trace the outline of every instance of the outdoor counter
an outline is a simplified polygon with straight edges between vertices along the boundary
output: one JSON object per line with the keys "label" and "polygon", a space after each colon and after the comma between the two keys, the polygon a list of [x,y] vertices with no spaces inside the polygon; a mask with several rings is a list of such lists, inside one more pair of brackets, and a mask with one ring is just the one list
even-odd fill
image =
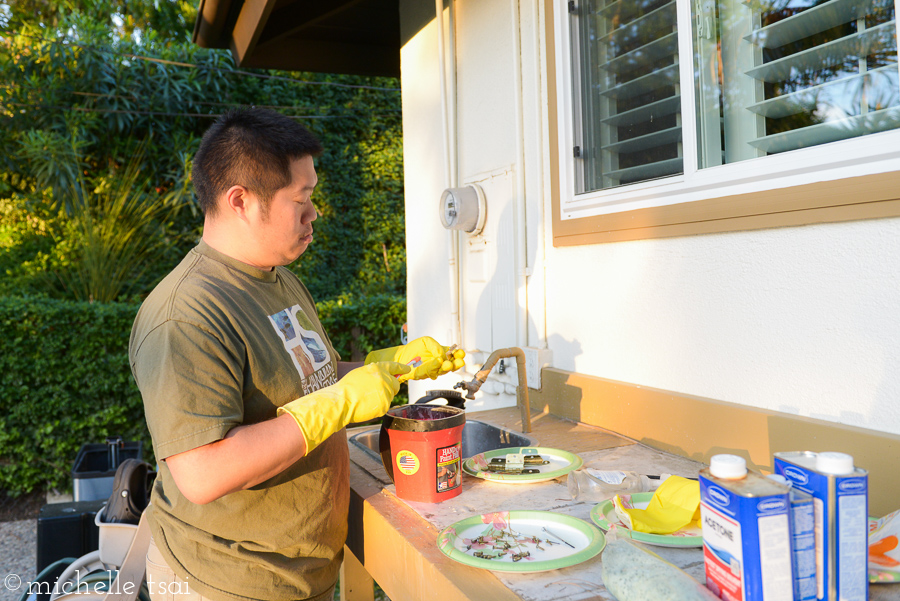
{"label": "outdoor counter", "polygon": [[[349,532],[341,576],[341,599],[347,601],[371,601],[373,577],[392,601],[546,601],[615,600],[605,588],[599,571],[602,554],[580,564],[562,569],[533,573],[500,573],[463,565],[446,557],[436,546],[438,532],[463,518],[504,510],[546,510],[577,517],[591,524],[590,511],[595,502],[574,502],[567,490],[565,477],[541,483],[512,485],[482,480],[463,473],[463,492],[457,497],[435,504],[408,502],[396,498],[394,488],[381,463],[351,443]],[[536,446],[560,449],[579,454],[586,464],[603,469],[618,469],[650,474],[665,473],[695,477],[704,464],[654,449],[603,429],[567,421],[548,414],[532,414],[532,437],[537,440]],[[702,551],[698,548],[683,549],[650,546],[646,547],[705,583]],[[468,419],[475,419],[522,432],[518,409],[510,408],[467,414]],[[900,584],[870,586],[870,600],[900,599]],[[361,429],[348,430],[349,437]]]}
{"label": "outdoor counter", "polygon": [[[342,582],[342,593],[347,601],[371,600],[371,584],[366,572],[377,581],[392,601],[426,601],[463,600],[480,601],[614,599],[603,587],[598,556],[579,565],[547,572],[521,574],[499,573],[462,565],[446,557],[437,547],[436,538],[441,529],[469,516],[505,510],[547,510],[571,515],[591,523],[590,510],[595,503],[572,501],[563,478],[541,483],[512,485],[486,481],[463,474],[463,492],[455,498],[436,504],[408,502],[398,499],[381,463],[351,444],[351,496],[348,540]],[[531,436],[537,440],[537,446],[561,449],[578,454],[587,463],[603,457],[603,467],[649,473],[670,473],[694,477],[702,464],[654,450],[608,431],[560,419],[548,414],[533,414]],[[698,549],[686,550],[653,548],[661,555],[697,578],[703,579],[702,555]],[[467,419],[476,419],[521,432],[519,413],[516,407],[468,414]],[[350,437],[359,430],[350,430]]]}

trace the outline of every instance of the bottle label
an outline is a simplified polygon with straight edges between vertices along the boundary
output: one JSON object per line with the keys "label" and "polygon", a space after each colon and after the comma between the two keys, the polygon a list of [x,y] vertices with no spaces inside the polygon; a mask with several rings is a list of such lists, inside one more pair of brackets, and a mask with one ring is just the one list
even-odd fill
{"label": "bottle label", "polygon": [[592,476],[608,484],[615,485],[621,484],[625,479],[626,473],[622,471],[607,471],[588,468],[586,471]]}

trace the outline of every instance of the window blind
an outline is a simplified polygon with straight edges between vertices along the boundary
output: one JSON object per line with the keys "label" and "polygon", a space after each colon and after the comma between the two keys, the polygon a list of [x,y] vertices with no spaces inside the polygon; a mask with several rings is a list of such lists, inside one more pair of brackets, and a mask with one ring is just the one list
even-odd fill
{"label": "window blind", "polygon": [[766,119],[764,133],[745,142],[766,153],[778,153],[900,127],[900,102],[898,98],[898,77],[896,27],[893,1],[883,0],[829,0],[821,3],[792,1],[787,3],[771,4],[752,0],[744,3],[753,13],[753,21],[758,25],[743,39],[757,49],[756,56],[762,58],[743,72],[759,84],[763,96],[745,107],[749,111]]}
{"label": "window blind", "polygon": [[581,71],[576,79],[582,83],[576,101],[576,114],[580,114],[580,151],[576,155],[582,163],[582,192],[616,186],[681,173],[683,169],[676,5],[674,0],[585,0],[573,16],[575,22],[573,39],[577,39]]}

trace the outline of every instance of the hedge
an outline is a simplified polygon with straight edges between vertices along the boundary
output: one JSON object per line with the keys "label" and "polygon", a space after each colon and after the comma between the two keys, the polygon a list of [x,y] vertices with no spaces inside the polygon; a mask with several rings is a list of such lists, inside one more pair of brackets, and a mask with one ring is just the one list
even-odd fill
{"label": "hedge", "polygon": [[144,440],[145,448],[149,447],[140,396],[132,379],[127,358],[128,340],[137,305],[114,303],[107,304],[75,302],[33,298],[0,297],[0,371],[3,375],[0,387],[0,487],[11,495],[52,488],[71,489],[70,472],[78,450],[83,442],[102,442],[107,435],[120,435],[127,440]]}
{"label": "hedge", "polygon": [[[145,425],[140,395],[132,378],[127,355],[129,336],[138,305],[127,303],[90,303],[28,297],[0,297],[0,486],[1,490],[12,496],[53,489],[71,491],[71,469],[80,446],[87,442],[101,442],[109,435],[120,435],[127,440],[143,440],[146,460],[153,461],[149,435]],[[405,299],[400,296],[384,294],[363,297],[343,297],[318,303],[319,315],[337,350],[348,361],[354,348],[366,350],[399,344],[399,332],[405,317]]]}

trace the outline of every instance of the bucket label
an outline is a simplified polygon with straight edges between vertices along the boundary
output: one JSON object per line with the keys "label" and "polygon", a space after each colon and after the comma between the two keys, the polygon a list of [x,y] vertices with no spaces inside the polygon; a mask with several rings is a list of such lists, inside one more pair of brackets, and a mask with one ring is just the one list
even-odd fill
{"label": "bucket label", "polygon": [[455,489],[460,486],[461,482],[460,463],[461,449],[461,442],[450,446],[438,448],[436,452],[436,470],[437,480],[436,491],[440,493]]}
{"label": "bucket label", "polygon": [[405,475],[413,475],[419,470],[420,462],[417,456],[410,451],[402,450],[397,453],[396,463],[399,470]]}

